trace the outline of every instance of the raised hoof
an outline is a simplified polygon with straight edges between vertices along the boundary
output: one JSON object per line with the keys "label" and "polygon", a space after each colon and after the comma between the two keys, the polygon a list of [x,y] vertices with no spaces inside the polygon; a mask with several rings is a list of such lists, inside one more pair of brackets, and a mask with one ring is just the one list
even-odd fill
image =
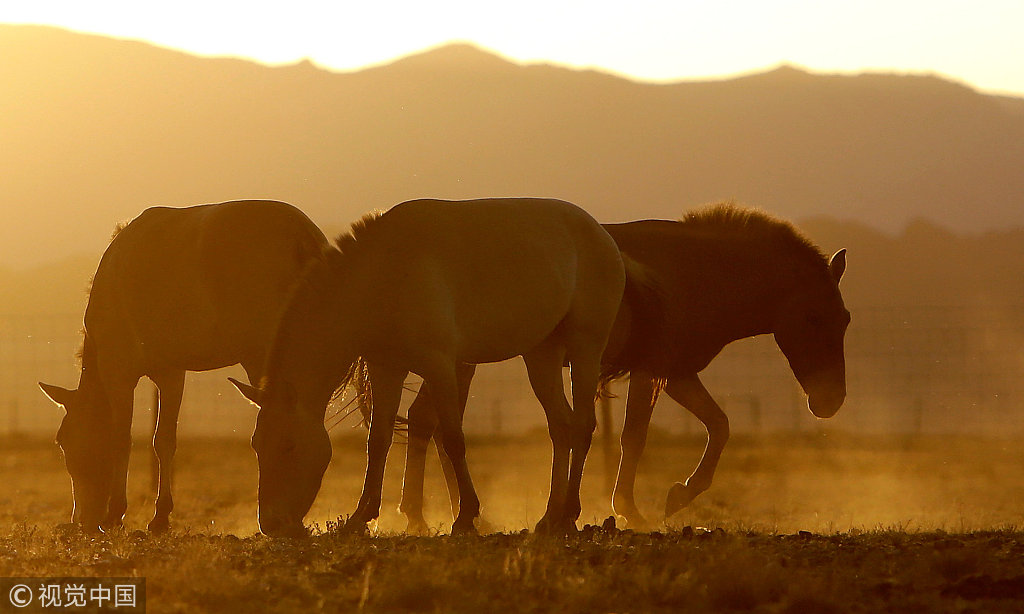
{"label": "raised hoof", "polygon": [[147,526],[148,531],[153,534],[163,534],[169,531],[170,527],[169,518],[160,518],[154,517]]}
{"label": "raised hoof", "polygon": [[666,498],[665,511],[665,518],[667,519],[690,504],[695,499],[699,492],[680,482],[676,482],[670,489]]}

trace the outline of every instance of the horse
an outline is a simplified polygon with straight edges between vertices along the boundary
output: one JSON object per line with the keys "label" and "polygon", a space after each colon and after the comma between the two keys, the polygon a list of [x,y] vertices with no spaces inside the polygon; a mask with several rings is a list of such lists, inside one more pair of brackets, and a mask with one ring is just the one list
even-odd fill
{"label": "horse", "polygon": [[141,376],[148,376],[159,388],[159,405],[153,443],[159,465],[159,490],[149,531],[167,531],[173,503],[170,477],[176,445],[176,430],[186,371],[209,370],[241,363],[251,382],[259,380],[279,314],[300,272],[329,245],[327,238],[305,214],[291,205],[277,201],[244,200],[179,208],[151,207],[115,232],[92,279],[84,321],[84,337],[80,352],[81,373],[77,390],[39,383],[43,392],[66,411],[56,437],[72,480],[74,507],[71,521],[90,531],[120,527],[127,507],[126,491],[134,390]]}
{"label": "horse", "polygon": [[[590,215],[572,203],[551,199],[501,198],[462,201],[412,200],[363,218],[336,241],[336,249],[322,262],[308,271],[281,318],[259,388],[235,382],[241,393],[260,408],[252,443],[259,463],[259,527],[270,536],[298,536],[307,532],[301,523],[316,497],[332,451],[324,420],[325,407],[335,392],[364,377],[368,383],[369,427],[366,470],[361,497],[343,529],[358,532],[379,515],[384,470],[405,377],[412,371],[430,384],[438,418],[441,444],[450,458],[460,494],[460,511],[452,526],[453,534],[474,532],[479,503],[466,462],[459,396],[459,364],[491,363],[522,355],[532,387],[546,412],[553,451],[550,492],[546,512],[536,527],[539,532],[568,532],[580,514],[579,484],[596,422],[595,403],[600,373],[600,360],[621,301],[625,278],[620,253],[611,237]],[[571,408],[563,391],[562,364],[571,364]]]}
{"label": "horse", "polygon": [[[603,225],[622,252],[627,271],[627,290],[602,363],[609,379],[630,373],[625,419],[621,436],[621,457],[613,497],[613,509],[632,527],[645,528],[651,526],[638,510],[633,493],[638,461],[643,451],[653,408],[661,390],[699,419],[707,430],[706,447],[700,462],[685,482],[673,484],[666,498],[665,518],[673,515],[710,487],[717,464],[729,437],[729,419],[702,384],[699,374],[729,342],[761,334],[772,334],[806,395],[810,412],[821,419],[835,415],[846,396],[844,338],[850,319],[838,286],[846,267],[846,250],[839,250],[829,259],[791,224],[755,210],[724,202],[689,213],[681,221],[649,220]],[[401,507],[411,532],[425,532],[422,492],[426,448],[437,427],[428,387],[425,383],[409,411],[407,459]],[[457,488],[441,446],[436,446],[452,499],[453,514],[457,508]],[[474,371],[467,365],[461,379],[468,388]],[[464,403],[469,390],[462,390],[460,397]],[[646,279],[646,285],[634,283],[638,277]],[[641,291],[654,285],[656,292]]]}

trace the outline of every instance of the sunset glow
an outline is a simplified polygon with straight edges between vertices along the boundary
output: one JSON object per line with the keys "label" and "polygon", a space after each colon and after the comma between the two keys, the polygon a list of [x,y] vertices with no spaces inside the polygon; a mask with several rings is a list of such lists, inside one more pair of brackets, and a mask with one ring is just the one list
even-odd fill
{"label": "sunset glow", "polygon": [[512,5],[455,0],[430,3],[346,3],[300,0],[274,6],[188,0],[172,3],[117,0],[91,3],[52,1],[7,4],[0,9],[0,22],[46,24],[79,31],[147,41],[196,54],[250,58],[265,63],[290,63],[306,58],[334,70],[355,70],[451,41],[469,41],[515,60],[596,68],[644,80],[665,81],[716,77],[761,69],[788,62],[823,72],[885,71],[941,74],[990,92],[1024,94],[1024,73],[1018,64],[1024,50],[1018,27],[1024,22],[1024,4],[1011,0],[943,1],[824,3],[800,0],[766,3],[749,0],[719,3],[642,1],[612,6],[577,1],[555,3],[530,0]]}

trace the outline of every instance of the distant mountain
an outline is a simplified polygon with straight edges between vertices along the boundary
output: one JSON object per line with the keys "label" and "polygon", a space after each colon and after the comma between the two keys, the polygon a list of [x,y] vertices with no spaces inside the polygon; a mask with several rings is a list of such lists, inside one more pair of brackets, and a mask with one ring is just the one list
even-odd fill
{"label": "distant mountain", "polygon": [[324,227],[338,228],[367,211],[411,198],[516,195],[558,196],[579,203],[603,221],[678,216],[683,210],[708,201],[731,197],[793,219],[830,215],[893,233],[915,218],[960,230],[977,232],[1024,225],[1024,100],[986,95],[936,77],[875,74],[856,76],[815,75],[790,66],[737,79],[657,85],[546,65],[519,65],[465,44],[446,46],[355,73],[331,73],[308,62],[272,68],[241,60],[200,58],[144,44],[31,26],[0,26],[0,266],[19,267],[84,254],[96,259],[114,224],[153,204],[182,205],[247,197],[277,198],[298,204]]}

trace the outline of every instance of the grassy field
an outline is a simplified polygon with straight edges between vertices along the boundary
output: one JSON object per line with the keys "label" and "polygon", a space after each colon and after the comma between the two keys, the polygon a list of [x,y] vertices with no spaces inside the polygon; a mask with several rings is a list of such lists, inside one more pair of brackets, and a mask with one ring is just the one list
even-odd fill
{"label": "grassy field", "polygon": [[[331,529],[355,506],[364,462],[359,439],[340,439],[321,494],[307,520],[315,534],[304,540],[273,540],[255,535],[255,460],[245,440],[185,440],[179,446],[173,533],[155,538],[142,531],[152,511],[145,444],[136,444],[126,530],[97,539],[53,530],[70,515],[70,486],[57,449],[46,441],[9,439],[0,443],[0,576],[135,575],[147,577],[149,611],[449,611],[764,612],[1007,612],[1024,610],[1024,533],[1017,530],[1023,516],[1024,484],[1020,479],[1024,450],[1019,441],[957,438],[877,439],[818,433],[814,435],[735,437],[728,447],[713,488],[653,534],[591,527],[567,539],[546,539],[522,532],[541,516],[546,496],[549,450],[545,436],[470,442],[470,460],[488,520],[500,533],[476,538],[449,538],[444,490],[433,462],[428,473],[429,518],[439,535],[418,538],[401,534],[404,523],[398,511],[402,446],[393,447],[381,519],[369,536],[343,536]],[[653,437],[639,478],[638,501],[649,517],[656,517],[670,483],[684,477],[700,455],[702,440]],[[583,523],[599,525],[610,513],[602,479],[600,450],[594,452],[585,482]]]}

